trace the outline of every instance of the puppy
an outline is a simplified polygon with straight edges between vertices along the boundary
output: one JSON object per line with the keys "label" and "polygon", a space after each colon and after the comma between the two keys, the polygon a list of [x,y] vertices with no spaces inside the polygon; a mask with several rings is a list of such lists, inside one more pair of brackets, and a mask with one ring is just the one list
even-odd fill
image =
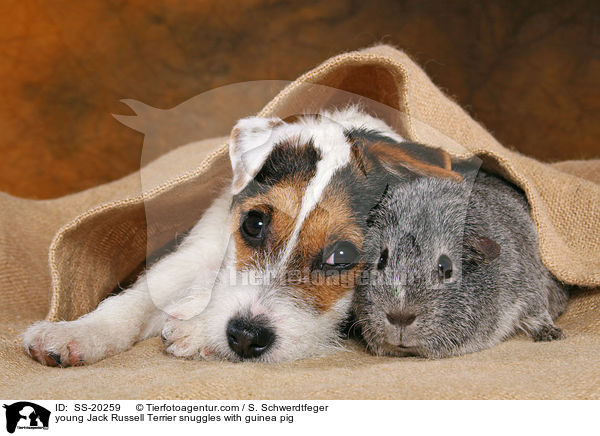
{"label": "puppy", "polygon": [[407,180],[423,175],[452,176],[449,156],[440,150],[406,142],[386,124],[353,106],[342,110],[299,116],[292,120],[251,117],[238,122],[230,136],[230,154],[233,176],[231,187],[221,194],[192,229],[177,249],[151,266],[130,289],[103,301],[96,310],[74,321],[39,322],[30,327],[24,335],[24,348],[34,358],[46,365],[65,366],[92,363],[130,348],[134,343],[161,334],[167,353],[184,358],[277,362],[321,354],[338,343],[340,325],[347,316],[352,301],[355,280],[361,269],[360,257],[368,212],[377,202],[386,186],[394,180]]}

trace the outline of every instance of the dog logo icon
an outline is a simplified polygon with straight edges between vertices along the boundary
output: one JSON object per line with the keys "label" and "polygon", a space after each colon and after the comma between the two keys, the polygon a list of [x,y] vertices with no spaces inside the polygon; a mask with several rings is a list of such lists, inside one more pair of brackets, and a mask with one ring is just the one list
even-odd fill
{"label": "dog logo icon", "polygon": [[6,428],[9,433],[14,433],[17,428],[22,429],[48,429],[51,412],[43,407],[31,402],[20,401],[9,405],[2,405],[6,410]]}

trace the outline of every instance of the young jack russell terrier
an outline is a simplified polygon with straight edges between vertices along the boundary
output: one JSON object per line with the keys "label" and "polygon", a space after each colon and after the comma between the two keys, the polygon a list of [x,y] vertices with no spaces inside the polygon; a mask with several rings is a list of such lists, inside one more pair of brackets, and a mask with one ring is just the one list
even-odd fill
{"label": "young jack russell terrier", "polygon": [[24,348],[33,358],[46,365],[61,366],[88,364],[128,349],[137,342],[161,334],[167,352],[175,356],[199,359],[252,360],[264,362],[278,362],[321,354],[338,344],[340,326],[349,314],[355,283],[362,267],[361,253],[368,212],[379,200],[387,185],[423,175],[454,177],[448,155],[440,150],[406,142],[386,124],[353,106],[342,110],[324,111],[317,115],[303,115],[291,120],[252,117],[240,120],[233,129],[230,141],[230,156],[233,172],[232,186],[221,194],[175,250],[152,265],[130,289],[106,299],[92,312],[76,320],[55,322],[41,321],[32,325],[24,334]]}

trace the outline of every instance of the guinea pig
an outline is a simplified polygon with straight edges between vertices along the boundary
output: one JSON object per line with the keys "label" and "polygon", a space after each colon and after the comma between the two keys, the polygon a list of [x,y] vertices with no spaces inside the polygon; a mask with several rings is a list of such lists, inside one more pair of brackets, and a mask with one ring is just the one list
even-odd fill
{"label": "guinea pig", "polygon": [[535,341],[549,341],[563,338],[564,334],[553,322],[566,308],[569,294],[567,286],[556,280],[541,262],[538,246],[537,232],[530,215],[529,206],[522,191],[500,178],[480,171],[476,178],[460,182],[443,179],[423,178],[389,187],[381,201],[371,212],[370,227],[363,250],[364,269],[353,304],[356,320],[368,349],[374,354],[398,356],[414,355],[431,358],[440,358],[478,351],[496,345],[521,329]]}

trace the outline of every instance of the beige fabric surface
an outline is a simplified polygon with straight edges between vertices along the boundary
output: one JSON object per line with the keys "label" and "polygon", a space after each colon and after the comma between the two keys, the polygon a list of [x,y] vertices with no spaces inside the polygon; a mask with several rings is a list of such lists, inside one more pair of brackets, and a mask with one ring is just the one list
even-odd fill
{"label": "beige fabric surface", "polygon": [[[0,195],[0,398],[13,398],[407,398],[600,398],[600,293],[592,289],[576,293],[559,323],[569,337],[563,341],[539,344],[520,336],[489,350],[455,358],[433,361],[414,358],[395,359],[371,357],[355,346],[328,356],[277,365],[241,364],[181,361],[162,353],[159,339],[147,340],[127,352],[90,366],[64,369],[43,367],[26,356],[19,346],[19,335],[27,324],[46,315],[49,320],[73,319],[91,310],[144,260],[147,252],[160,248],[196,221],[231,175],[223,137],[179,147],[144,167],[143,191],[139,172],[110,184],[55,200],[35,201]],[[382,103],[372,110],[412,140],[443,147],[457,157],[467,151],[481,155],[487,168],[501,173],[525,189],[540,236],[540,247],[544,263],[562,281],[590,288],[600,286],[600,161],[573,161],[546,165],[503,147],[432,83],[422,70],[403,53],[385,45],[337,56],[299,78],[263,108],[261,115],[288,115],[343,103],[344,95],[329,90],[334,87]],[[147,210],[161,216],[146,228]],[[308,82],[330,87],[309,87]]]}

